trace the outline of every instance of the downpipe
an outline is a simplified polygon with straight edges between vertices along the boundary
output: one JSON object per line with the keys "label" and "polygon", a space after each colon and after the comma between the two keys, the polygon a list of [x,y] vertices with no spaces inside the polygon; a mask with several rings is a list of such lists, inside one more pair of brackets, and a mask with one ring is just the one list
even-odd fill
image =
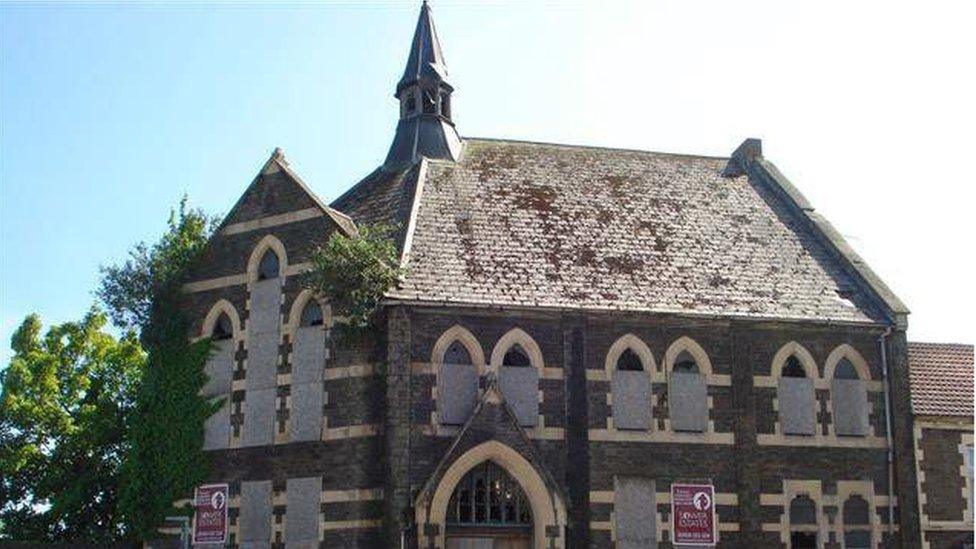
{"label": "downpipe", "polygon": [[894,482],[894,456],[892,430],[890,384],[886,349],[887,341],[891,334],[892,329],[889,325],[883,334],[879,335],[879,343],[881,359],[883,382],[886,429],[887,461],[888,485],[888,502],[887,509],[888,521],[887,525],[889,541],[886,545],[890,547],[894,540],[893,517],[893,503],[895,491]]}

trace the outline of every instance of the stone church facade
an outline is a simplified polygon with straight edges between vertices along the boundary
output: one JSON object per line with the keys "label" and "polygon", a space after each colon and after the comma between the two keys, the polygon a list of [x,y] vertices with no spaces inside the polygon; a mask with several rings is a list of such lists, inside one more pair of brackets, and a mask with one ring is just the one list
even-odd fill
{"label": "stone church facade", "polygon": [[[595,548],[671,547],[670,485],[686,481],[713,483],[721,547],[916,547],[920,538],[906,343],[907,309],[750,139],[725,158],[459,137],[450,107],[451,87],[429,8],[423,5],[403,77],[396,88],[401,118],[385,163],[330,204],[320,201],[276,150],[228,214],[184,289],[185,310],[195,322],[192,337],[215,339],[205,394],[226,403],[207,423],[205,444],[213,465],[209,481],[230,483],[231,544],[240,547]],[[336,231],[354,238],[360,226],[393,224],[406,275],[384,300],[377,336],[353,343],[337,339],[327,297],[312,295],[301,283],[313,250]]]}

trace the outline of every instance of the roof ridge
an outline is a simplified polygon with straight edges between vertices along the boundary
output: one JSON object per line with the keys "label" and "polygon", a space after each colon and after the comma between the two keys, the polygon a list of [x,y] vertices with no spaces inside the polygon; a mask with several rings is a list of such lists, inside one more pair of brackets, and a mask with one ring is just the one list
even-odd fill
{"label": "roof ridge", "polygon": [[949,346],[974,348],[974,344],[970,343],[939,342],[923,341],[908,341],[908,345],[917,345],[940,346],[947,347]]}
{"label": "roof ridge", "polygon": [[503,138],[477,137],[470,137],[462,136],[462,141],[484,141],[488,142],[521,144],[567,148],[639,153],[688,158],[716,160],[729,160],[731,156],[721,156],[671,152],[642,149],[593,145],[584,145],[578,144]]}

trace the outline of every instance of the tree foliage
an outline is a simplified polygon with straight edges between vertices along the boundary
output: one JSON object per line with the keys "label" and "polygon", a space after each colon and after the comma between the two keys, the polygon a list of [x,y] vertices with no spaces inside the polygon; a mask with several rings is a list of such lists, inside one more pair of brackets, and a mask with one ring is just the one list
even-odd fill
{"label": "tree foliage", "polygon": [[0,480],[0,534],[7,539],[69,542],[108,543],[125,538],[126,530],[119,512],[119,473],[128,448],[126,419],[133,406],[132,396],[146,357],[132,331],[118,340],[103,330],[107,322],[106,315],[92,308],[81,321],[52,326],[43,337],[40,317],[30,314],[12,336],[11,344],[14,355],[8,367],[0,373]]}
{"label": "tree foliage", "polygon": [[306,286],[319,295],[328,296],[333,311],[340,323],[353,328],[363,328],[368,326],[379,307],[384,294],[396,285],[405,272],[400,266],[397,247],[392,237],[396,228],[385,225],[361,226],[356,237],[349,237],[337,231],[331,235],[325,245],[316,249],[312,256],[312,267],[306,280]]}
{"label": "tree foliage", "polygon": [[188,209],[185,197],[177,210],[171,213],[167,230],[155,245],[140,243],[134,247],[128,260],[120,265],[103,268],[103,281],[97,293],[107,307],[114,322],[122,327],[139,327],[141,339],[148,353],[147,363],[135,400],[129,433],[130,451],[123,466],[121,504],[126,521],[140,539],[151,539],[176,500],[186,497],[206,475],[204,455],[202,449],[204,421],[217,407],[198,395],[205,381],[203,369],[211,345],[206,340],[193,344],[188,341],[189,324],[180,309],[180,289],[188,273],[202,252],[218,221],[197,210]]}

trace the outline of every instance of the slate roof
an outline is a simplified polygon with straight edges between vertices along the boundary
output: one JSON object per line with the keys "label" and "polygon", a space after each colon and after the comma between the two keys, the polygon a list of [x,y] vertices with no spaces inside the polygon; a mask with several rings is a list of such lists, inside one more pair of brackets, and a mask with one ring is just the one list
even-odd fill
{"label": "slate roof", "polygon": [[974,345],[908,342],[908,354],[913,412],[917,415],[960,416],[972,418],[974,410],[973,402],[974,366]]}
{"label": "slate roof", "polygon": [[[426,160],[413,172],[378,176],[379,182],[366,179],[331,205],[356,220],[379,217],[413,228],[403,243],[408,274],[392,298],[438,303],[621,310],[877,323],[882,317],[876,301],[866,294],[834,250],[813,232],[799,210],[789,205],[766,184],[747,174],[722,176],[729,159],[627,150],[465,138],[465,149],[458,163]],[[407,199],[418,189],[417,203]]]}

